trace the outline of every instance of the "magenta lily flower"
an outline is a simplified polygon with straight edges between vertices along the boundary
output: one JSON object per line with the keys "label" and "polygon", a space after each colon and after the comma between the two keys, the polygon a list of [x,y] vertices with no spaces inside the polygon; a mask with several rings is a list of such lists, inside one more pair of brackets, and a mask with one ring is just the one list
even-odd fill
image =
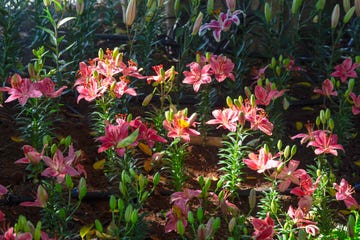
{"label": "magenta lily flower", "polygon": [[80,84],[80,82],[77,82],[76,89],[78,91],[79,95],[77,99],[77,102],[78,104],[81,99],[87,100],[86,101],[90,102],[99,97],[103,95],[103,94],[106,90],[107,89],[101,86],[100,86],[97,79],[93,77],[90,77],[87,81]]}
{"label": "magenta lily flower", "polygon": [[337,77],[341,79],[339,80],[343,83],[349,78],[356,78],[357,76],[356,69],[360,64],[356,63],[353,63],[351,58],[346,58],[342,63],[336,66],[335,67],[335,71],[332,73],[331,74],[332,77]]}
{"label": "magenta lily flower", "polygon": [[29,98],[38,98],[42,96],[42,92],[38,90],[35,84],[31,82],[31,80],[27,78],[23,78],[18,74],[14,74],[11,78],[11,88],[9,87],[0,87],[0,91],[7,92],[11,95],[6,99],[6,103],[11,101],[18,100],[21,106],[24,106]]}
{"label": "magenta lily flower", "polygon": [[195,92],[198,92],[201,85],[202,84],[206,84],[210,83],[212,79],[211,76],[211,65],[208,64],[202,67],[199,63],[195,62],[193,62],[187,65],[190,67],[190,71],[184,71],[183,73],[185,77],[185,78],[182,83],[191,84],[192,84]]}
{"label": "magenta lily flower", "polygon": [[29,145],[24,145],[23,148],[23,150],[25,157],[14,162],[17,164],[39,164],[44,154],[45,149],[45,145],[44,148],[43,147],[42,152],[40,153],[33,147]]}
{"label": "magenta lily flower", "polygon": [[252,152],[249,154],[247,159],[243,159],[244,163],[251,169],[256,171],[259,173],[261,173],[269,169],[276,168],[280,163],[279,161],[275,160],[271,153],[266,153],[265,149],[261,148],[259,151],[259,155]]}
{"label": "magenta lily flower", "polygon": [[268,212],[265,219],[261,219],[255,218],[252,219],[251,222],[255,230],[255,231],[253,234],[253,238],[257,240],[269,240],[273,239],[274,231],[274,222],[272,218],[270,216],[269,212]]}
{"label": "magenta lily flower", "polygon": [[224,127],[222,128],[227,129],[232,132],[235,132],[237,128],[238,124],[237,125],[239,115],[238,111],[231,109],[227,108],[223,110],[218,109],[214,110],[213,109],[212,115],[213,115],[215,119],[212,119],[206,122],[206,124],[218,124],[220,125],[216,128]]}
{"label": "magenta lily flower", "polygon": [[322,84],[322,88],[321,89],[317,88],[314,89],[314,93],[317,93],[323,95],[327,97],[333,96],[337,96],[338,95],[336,91],[334,91],[334,86],[331,80],[327,79],[325,80],[324,80]]}
{"label": "magenta lily flower", "polygon": [[34,202],[24,202],[20,203],[20,206],[35,207],[39,207],[43,208],[47,206],[46,205],[48,200],[48,194],[45,188],[41,185],[39,185],[37,191],[37,193],[36,198]]}
{"label": "magenta lily flower", "polygon": [[157,131],[154,129],[149,127],[141,121],[140,117],[138,117],[131,121],[130,121],[129,125],[134,129],[139,129],[139,134],[137,140],[138,141],[140,142],[141,141],[145,142],[150,148],[154,147],[155,143],[156,142],[160,142],[165,143],[168,141],[162,137],[158,135]]}
{"label": "magenta lily flower", "polygon": [[356,96],[355,93],[351,92],[353,93],[350,93],[350,97],[352,98],[354,106],[353,104],[352,108],[352,112],[354,115],[358,115],[360,112],[360,95]]}
{"label": "magenta lily flower", "polygon": [[337,150],[340,150],[345,151],[342,145],[338,144],[337,142],[338,138],[336,134],[328,133],[327,131],[323,131],[321,130],[318,135],[315,135],[314,140],[310,141],[307,146],[312,146],[316,148],[314,152],[315,152],[316,155],[319,155],[323,153],[330,154],[337,156],[338,154]]}
{"label": "magenta lily flower", "polygon": [[292,189],[290,192],[291,193],[299,197],[300,197],[298,204],[298,205],[302,210],[307,211],[311,209],[312,205],[312,195],[316,189],[319,183],[321,176],[319,176],[316,180],[314,184],[309,174],[305,173],[306,174],[301,175],[300,178],[299,186]]}
{"label": "magenta lily flower", "polygon": [[311,221],[307,219],[305,214],[301,208],[296,209],[296,211],[290,204],[290,206],[287,213],[299,229],[300,228],[305,229],[305,231],[309,234],[313,236],[317,235],[319,232],[320,231],[318,227],[316,226],[317,222]]}
{"label": "magenta lily flower", "polygon": [[303,169],[297,169],[300,163],[300,161],[294,160],[290,160],[288,164],[288,166],[284,166],[284,167],[278,175],[276,175],[276,178],[282,180],[278,186],[279,190],[279,191],[283,192],[286,190],[287,190],[291,183],[293,183],[297,185],[299,185],[299,180],[301,176],[302,175],[306,173],[307,172]]}
{"label": "magenta lily flower", "polygon": [[345,204],[348,209],[354,209],[354,208],[358,209],[359,207],[359,205],[352,195],[354,193],[354,189],[348,183],[345,179],[341,179],[341,180],[340,184],[334,183],[333,184],[333,185],[337,192],[336,195],[336,199],[340,201],[340,200],[344,201]]}
{"label": "magenta lily flower", "polygon": [[56,177],[56,179],[58,183],[62,183],[65,179],[65,175],[68,174],[71,176],[76,176],[80,175],[78,171],[76,170],[71,166],[76,157],[72,147],[72,145],[70,145],[69,150],[69,154],[68,156],[64,158],[63,153],[58,149],[55,153],[52,160],[50,157],[44,156],[43,155],[43,160],[48,167],[42,172],[42,176],[49,177]]}

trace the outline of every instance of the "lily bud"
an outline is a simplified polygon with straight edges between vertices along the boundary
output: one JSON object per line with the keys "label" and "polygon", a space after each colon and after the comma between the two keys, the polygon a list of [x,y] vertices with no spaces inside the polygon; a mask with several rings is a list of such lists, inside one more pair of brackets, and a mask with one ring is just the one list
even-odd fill
{"label": "lily bud", "polygon": [[333,131],[334,129],[335,123],[334,125],[334,121],[331,117],[328,121],[328,125],[330,129],[330,131]]}
{"label": "lily bud", "polygon": [[280,140],[278,140],[277,145],[278,150],[281,151],[282,147],[282,141]]}
{"label": "lily bud", "polygon": [[43,0],[43,3],[45,7],[49,7],[51,3],[51,0]]}
{"label": "lily bud", "polygon": [[226,0],[226,3],[227,7],[230,11],[234,11],[236,7],[236,1],[234,0]]}
{"label": "lily bud", "polygon": [[126,26],[131,26],[133,23],[135,19],[136,13],[136,0],[130,0],[130,2],[129,2],[126,10],[125,21]]}
{"label": "lily bud", "polygon": [[77,0],[76,3],[76,12],[78,15],[82,15],[82,14],[84,10],[85,3],[84,1],[86,0]]}
{"label": "lily bud", "polygon": [[318,0],[318,2],[316,4],[316,10],[321,11],[324,9],[326,2],[326,0]]}
{"label": "lily bud", "polygon": [[189,118],[188,121],[190,126],[191,125],[195,122],[195,121],[198,115],[197,113],[193,113]]}
{"label": "lily bud", "polygon": [[142,103],[143,108],[144,107],[148,105],[152,99],[153,97],[153,93],[152,93],[148,95],[144,98],[144,99]]}
{"label": "lily bud", "polygon": [[272,17],[271,8],[268,2],[266,2],[264,8],[264,12],[266,23],[269,24],[271,20]]}
{"label": "lily bud", "polygon": [[348,89],[351,93],[353,91],[354,83],[355,85],[355,81],[352,77],[351,79],[349,79],[348,85]]}
{"label": "lily bud", "polygon": [[331,27],[332,29],[336,28],[337,24],[338,25],[340,14],[340,8],[339,4],[336,4],[332,12],[331,19]]}
{"label": "lily bud", "polygon": [[296,14],[302,3],[302,0],[293,0],[292,5],[292,14]]}
{"label": "lily bud", "polygon": [[343,7],[345,12],[347,13],[350,9],[350,0],[343,0]]}
{"label": "lily bud", "polygon": [[98,54],[99,60],[103,60],[104,52],[102,48],[101,47],[98,51]]}
{"label": "lily bud", "polygon": [[227,106],[231,108],[233,106],[233,102],[231,97],[229,96],[227,96],[226,99]]}
{"label": "lily bud", "polygon": [[328,107],[325,111],[325,118],[326,120],[330,119],[331,115],[331,112],[329,108]]}
{"label": "lily bud", "polygon": [[203,13],[200,11],[195,21],[193,26],[192,35],[196,35],[199,31],[199,29],[201,25],[203,17]]}
{"label": "lily bud", "polygon": [[36,74],[35,73],[34,65],[30,63],[28,65],[28,71],[30,78],[34,78]]}
{"label": "lily bud", "polygon": [[234,217],[232,217],[228,224],[228,229],[230,233],[234,230],[236,223],[236,218]]}
{"label": "lily bud", "polygon": [[284,157],[287,158],[289,157],[290,153],[290,147],[291,146],[287,145],[284,150]]}
{"label": "lily bud", "polygon": [[357,16],[360,17],[360,0],[356,0],[354,1],[355,11]]}
{"label": "lily bud", "polygon": [[133,213],[133,208],[131,204],[129,204],[125,210],[124,218],[126,223],[130,223],[131,219],[132,211]]}
{"label": "lily bud", "polygon": [[250,209],[254,209],[256,205],[256,191],[252,188],[250,191],[248,199],[249,203],[249,205]]}
{"label": "lily bud", "polygon": [[343,23],[345,24],[348,23],[354,14],[355,10],[355,7],[354,6],[350,8],[349,11],[347,11],[343,19]]}
{"label": "lily bud", "polygon": [[245,124],[246,118],[245,119],[245,115],[242,111],[239,113],[238,120],[239,124],[242,126],[246,125]]}
{"label": "lily bud", "polygon": [[297,146],[295,145],[294,144],[291,148],[291,157],[292,157],[296,154],[297,150]]}

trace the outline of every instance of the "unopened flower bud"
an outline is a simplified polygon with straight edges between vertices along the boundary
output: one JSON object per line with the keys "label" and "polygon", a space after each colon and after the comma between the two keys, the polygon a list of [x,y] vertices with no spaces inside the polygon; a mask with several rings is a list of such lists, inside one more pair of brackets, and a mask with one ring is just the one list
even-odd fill
{"label": "unopened flower bud", "polygon": [[130,0],[127,7],[125,17],[125,22],[126,26],[131,26],[133,23],[135,19],[136,13],[136,0]]}
{"label": "unopened flower bud", "polygon": [[232,217],[228,224],[228,229],[230,233],[233,231],[236,225],[236,218],[234,217]]}
{"label": "unopened flower bud", "polygon": [[334,129],[334,121],[331,117],[328,121],[328,125],[330,129],[330,131],[333,131]]}
{"label": "unopened flower bud", "polygon": [[199,29],[201,25],[203,17],[203,13],[200,11],[195,21],[193,26],[192,35],[196,35],[199,31]]}
{"label": "unopened flower bud", "polygon": [[282,147],[282,141],[280,140],[278,140],[277,145],[278,150],[281,151]]}
{"label": "unopened flower bud", "polygon": [[330,119],[331,115],[331,112],[329,108],[328,107],[325,111],[325,118],[326,120]]}
{"label": "unopened flower bud", "polygon": [[133,208],[131,204],[129,204],[125,210],[124,218],[126,223],[130,223],[131,219],[132,211],[133,213]]}
{"label": "unopened flower bud", "polygon": [[355,11],[357,16],[360,17],[360,0],[356,0],[354,1]]}
{"label": "unopened flower bud", "polygon": [[198,115],[197,113],[193,113],[189,118],[188,121],[190,126],[191,125],[195,122],[195,121]]}
{"label": "unopened flower bud", "polygon": [[256,105],[256,98],[254,94],[251,94],[250,101],[252,107],[255,107]]}
{"label": "unopened flower bud", "polygon": [[153,93],[152,93],[148,95],[144,98],[144,99],[142,103],[143,108],[144,107],[148,105],[151,101],[153,97]]}
{"label": "unopened flower bud", "polygon": [[250,191],[248,199],[249,203],[249,205],[250,209],[254,209],[256,205],[256,193],[255,189],[252,188]]}
{"label": "unopened flower bud", "polygon": [[283,109],[286,110],[289,108],[290,104],[290,103],[285,96],[283,99],[282,106],[283,104]]}
{"label": "unopened flower bud", "polygon": [[226,0],[226,3],[227,7],[230,11],[234,11],[236,7],[236,1],[234,0]]}
{"label": "unopened flower bud", "polygon": [[351,238],[354,237],[355,231],[354,233],[355,225],[356,221],[353,215],[354,214],[350,214],[348,218],[347,227],[348,233]]}
{"label": "unopened flower bud", "polygon": [[319,169],[317,169],[316,173],[317,177],[320,177],[321,175],[321,170]]}
{"label": "unopened flower bud", "polygon": [[339,4],[336,4],[332,12],[331,19],[331,27],[332,29],[336,28],[337,24],[338,25],[340,14],[340,8]]}
{"label": "unopened flower bud", "polygon": [[277,62],[275,58],[276,57],[272,57],[271,62],[272,63],[268,66],[272,69],[274,69],[276,66]]}
{"label": "unopened flower bud", "polygon": [[98,52],[98,56],[99,60],[103,60],[104,52],[102,48],[99,48]]}
{"label": "unopened flower bud", "polygon": [[278,208],[277,204],[275,200],[271,200],[270,207],[271,212],[275,214],[277,213]]}
{"label": "unopened flower bud", "polygon": [[84,11],[85,1],[86,0],[77,0],[76,3],[76,12],[78,15],[82,15],[83,11]]}
{"label": "unopened flower bud", "polygon": [[276,66],[275,71],[278,77],[279,76],[281,75],[281,67],[280,66]]}
{"label": "unopened flower bud", "polygon": [[326,2],[326,0],[318,0],[316,4],[316,10],[321,11],[324,9]]}
{"label": "unopened flower bud", "polygon": [[302,0],[293,0],[292,5],[292,14],[296,14],[302,3]]}
{"label": "unopened flower bud", "polygon": [[272,11],[270,6],[268,2],[266,2],[264,8],[264,12],[266,23],[269,24],[271,20],[272,16],[271,10]]}
{"label": "unopened flower bud", "polygon": [[317,127],[319,127],[321,122],[319,115],[318,117],[317,115],[315,123]]}
{"label": "unopened flower bud", "polygon": [[51,0],[43,0],[43,3],[45,7],[49,7],[51,3]]}
{"label": "unopened flower bud", "polygon": [[244,89],[245,94],[247,98],[250,98],[252,94],[250,88],[247,86],[245,86]]}
{"label": "unopened flower bud", "polygon": [[351,79],[349,79],[348,85],[348,89],[351,93],[352,92],[354,87],[355,81],[352,77]]}
{"label": "unopened flower bud", "polygon": [[239,113],[238,120],[239,124],[242,126],[244,126],[246,121],[245,115],[242,111]]}
{"label": "unopened flower bud", "polygon": [[343,0],[343,7],[346,14],[350,9],[350,0]]}
{"label": "unopened flower bud", "polygon": [[137,222],[138,218],[138,210],[136,209],[132,211],[131,216],[131,222],[133,225]]}
{"label": "unopened flower bud", "polygon": [[268,154],[270,150],[269,151],[269,146],[267,144],[263,144],[265,145],[263,146],[265,154]]}
{"label": "unopened flower bud", "polygon": [[291,157],[295,155],[297,151],[297,146],[295,145],[294,144],[291,148]]}
{"label": "unopened flower bud", "polygon": [[282,171],[285,166],[285,163],[283,162],[281,162],[276,169],[276,173],[278,174]]}
{"label": "unopened flower bud", "polygon": [[312,22],[314,23],[318,23],[319,19],[319,16],[317,15],[316,14],[313,18]]}
{"label": "unopened flower bud", "polygon": [[229,96],[227,96],[226,99],[227,106],[230,108],[233,106],[233,102],[231,97]]}
{"label": "unopened flower bud", "polygon": [[111,211],[115,211],[117,203],[116,197],[113,195],[111,195],[109,201],[109,206]]}
{"label": "unopened flower bud", "polygon": [[348,23],[354,14],[355,10],[355,7],[354,6],[350,8],[346,13],[343,19],[343,23],[346,24]]}
{"label": "unopened flower bud", "polygon": [[201,240],[206,240],[206,228],[204,224],[200,224],[202,225],[199,225],[197,231],[197,235],[196,239]]}
{"label": "unopened flower bud", "polygon": [[28,71],[30,78],[34,78],[36,76],[34,66],[33,64],[29,63],[28,66]]}
{"label": "unopened flower bud", "polygon": [[284,150],[284,157],[287,158],[289,157],[290,153],[290,147],[291,146],[287,145]]}

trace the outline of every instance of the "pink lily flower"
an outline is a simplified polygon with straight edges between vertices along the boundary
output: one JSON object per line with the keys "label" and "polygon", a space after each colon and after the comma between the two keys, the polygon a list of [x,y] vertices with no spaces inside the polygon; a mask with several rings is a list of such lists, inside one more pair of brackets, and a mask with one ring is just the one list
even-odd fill
{"label": "pink lily flower", "polygon": [[322,89],[316,88],[314,89],[314,93],[317,93],[323,95],[327,97],[333,96],[337,96],[338,95],[336,91],[334,91],[334,87],[332,81],[328,79],[327,79],[323,81],[322,85]]}
{"label": "pink lily flower", "polygon": [[48,200],[48,194],[45,188],[41,185],[39,185],[37,191],[37,193],[36,198],[34,202],[24,202],[20,203],[20,206],[35,207],[39,207],[43,208],[47,206],[46,205]]}
{"label": "pink lily flower", "polygon": [[282,179],[283,181],[278,185],[279,191],[283,192],[288,189],[291,183],[293,183],[297,185],[299,185],[299,179],[301,176],[302,175],[306,173],[307,172],[303,169],[297,169],[300,163],[300,161],[294,160],[290,160],[288,164],[288,166],[284,166],[284,167],[278,175],[276,175],[277,180],[278,179]]}
{"label": "pink lily flower", "polygon": [[257,105],[261,105],[268,106],[272,100],[276,100],[275,99],[280,97],[283,96],[286,90],[281,90],[281,91],[274,89],[272,89],[273,84],[270,81],[269,83],[265,88],[261,86],[257,85],[256,85],[254,90],[254,94],[256,98],[256,103]]}
{"label": "pink lily flower", "polygon": [[316,179],[315,183],[313,183],[311,177],[306,173],[302,175],[301,174],[299,186],[292,189],[290,192],[291,193],[299,197],[300,197],[298,204],[299,207],[306,212],[311,209],[312,205],[312,195],[316,189],[318,185],[320,180],[321,175]]}
{"label": "pink lily flower", "polygon": [[296,211],[290,204],[290,206],[287,213],[297,226],[299,228],[305,229],[305,231],[309,234],[313,236],[317,235],[320,231],[318,227],[316,226],[317,222],[311,221],[307,219],[306,218],[305,214],[301,208],[296,209]]}
{"label": "pink lily flower", "polygon": [[234,81],[235,77],[232,71],[233,71],[234,67],[234,63],[228,58],[226,56],[218,55],[220,56],[214,55],[210,56],[211,73],[214,74],[215,78],[218,82],[222,82],[227,78],[228,78]]}
{"label": "pink lily flower", "polygon": [[69,153],[67,157],[64,158],[63,153],[58,149],[55,153],[52,160],[50,157],[44,156],[43,155],[43,160],[48,167],[42,172],[42,176],[49,177],[56,177],[56,179],[58,183],[62,183],[65,179],[65,175],[68,174],[71,176],[76,176],[80,175],[78,171],[74,169],[71,165],[72,165],[75,158],[75,155],[71,144],[69,148]]}
{"label": "pink lily flower", "polygon": [[[268,119],[266,116],[266,114],[263,110],[255,108],[253,108],[253,110],[248,112],[248,114],[244,116],[250,123],[250,128],[253,130],[259,130],[270,136],[272,135],[273,125]],[[257,111],[260,110],[259,112]]]}
{"label": "pink lily flower", "polygon": [[17,164],[36,164],[34,165],[39,164],[44,154],[45,146],[43,149],[41,153],[40,153],[33,147],[29,145],[24,145],[23,148],[23,150],[25,157],[14,162]]}
{"label": "pink lily flower", "polygon": [[268,212],[265,219],[261,219],[255,218],[252,219],[251,222],[255,230],[255,231],[253,234],[253,238],[257,240],[269,240],[273,239],[274,231],[274,222],[272,218],[270,216],[269,212]]}
{"label": "pink lily flower", "polygon": [[196,114],[193,114],[189,119],[186,115],[185,111],[181,110],[174,114],[174,115],[173,119],[166,119],[163,121],[163,125],[165,129],[169,131],[167,135],[167,136],[171,138],[175,138],[179,137],[183,139],[184,141],[189,142],[190,142],[190,136],[196,136],[201,134],[197,131],[189,127],[195,127],[197,123],[196,121],[195,123]]}
{"label": "pink lily flower", "polygon": [[157,131],[154,129],[149,127],[141,121],[140,117],[137,117],[129,123],[130,127],[131,127],[134,129],[139,129],[139,134],[137,140],[138,141],[144,141],[150,148],[154,147],[156,141],[157,142],[167,143],[167,140],[157,134]]}
{"label": "pink lily flower", "polygon": [[189,84],[193,84],[193,88],[195,92],[198,92],[201,85],[202,84],[207,84],[211,82],[211,65],[208,64],[202,67],[199,63],[195,62],[193,62],[187,65],[190,67],[190,71],[184,71],[183,73],[185,77],[183,81],[183,83]]}
{"label": "pink lily flower", "polygon": [[336,77],[340,78],[341,82],[343,83],[349,78],[356,78],[357,76],[356,69],[360,64],[356,63],[352,63],[352,59],[350,58],[346,58],[342,63],[336,66],[335,67],[335,71],[332,73],[331,74],[332,77]]}
{"label": "pink lily flower", "polygon": [[90,77],[87,81],[82,84],[78,85],[75,86],[77,86],[76,89],[78,91],[79,95],[77,99],[77,102],[78,104],[81,99],[84,99],[89,102],[90,102],[99,97],[103,95],[103,94],[106,90],[107,89],[99,85],[99,83],[97,79],[93,77]]}
{"label": "pink lily flower", "polygon": [[232,132],[235,132],[237,129],[238,123],[237,125],[239,115],[238,111],[228,108],[222,110],[219,109],[213,110],[212,115],[213,115],[215,119],[212,119],[206,122],[206,124],[219,124],[219,126],[217,128],[223,127],[225,130],[225,128]]}
{"label": "pink lily flower", "polygon": [[350,93],[350,97],[352,98],[354,105],[352,107],[352,112],[354,115],[358,115],[360,112],[360,95],[356,96],[355,93],[351,92],[353,93]]}
{"label": "pink lily flower", "polygon": [[303,133],[298,134],[290,138],[293,140],[297,138],[301,138],[300,143],[303,144],[303,143],[311,141],[315,139],[322,130],[314,130],[314,123],[307,122],[305,125],[306,128],[308,133],[307,134]]}
{"label": "pink lily flower", "polygon": [[165,232],[167,233],[173,231],[178,232],[177,225],[177,224],[179,220],[182,221],[184,228],[187,226],[187,222],[188,208],[184,209],[180,208],[176,205],[173,205],[171,209],[166,213],[166,217],[167,221],[165,225]]}
{"label": "pink lily flower", "polygon": [[68,87],[66,86],[64,86],[59,89],[55,91],[55,83],[49,78],[44,78],[44,79],[35,83],[37,87],[37,89],[41,91],[44,96],[52,98],[55,98],[61,95],[63,91]]}
{"label": "pink lily flower", "polygon": [[315,136],[314,140],[310,141],[307,146],[312,146],[316,148],[314,152],[315,152],[316,155],[319,155],[323,153],[330,154],[337,156],[338,154],[337,150],[341,150],[345,152],[345,151],[342,145],[337,143],[338,138],[336,134],[329,133],[326,131],[320,131],[318,135]]}
{"label": "pink lily flower", "polygon": [[153,81],[157,83],[163,83],[167,81],[169,79],[173,78],[177,73],[177,72],[172,70],[171,68],[165,71],[163,69],[163,65],[161,64],[152,67],[156,74],[157,75],[152,76],[148,76],[147,79],[147,83],[150,84],[152,80]]}
{"label": "pink lily flower", "polygon": [[193,198],[195,198],[199,196],[201,192],[201,190],[194,190],[186,188],[184,188],[183,192],[177,192],[173,193],[170,197],[170,203],[174,204],[184,211],[185,212],[188,201],[189,201]]}
{"label": "pink lily flower", "polygon": [[121,80],[117,82],[116,82],[115,86],[113,90],[114,93],[117,98],[121,98],[124,94],[127,94],[132,96],[136,96],[137,94],[134,88],[128,88],[128,86],[125,80]]}
{"label": "pink lily flower", "polygon": [[7,92],[11,95],[6,99],[5,103],[10,102],[18,99],[21,106],[24,106],[29,98],[38,98],[42,96],[42,92],[38,90],[35,84],[31,82],[31,80],[27,78],[23,78],[18,74],[14,74],[11,78],[11,88],[9,87],[0,87],[0,91]]}
{"label": "pink lily flower", "polygon": [[339,185],[337,183],[333,183],[333,187],[335,188],[337,192],[336,195],[336,199],[340,201],[340,200],[344,201],[345,204],[348,209],[358,209],[359,207],[359,205],[352,195],[354,193],[354,189],[348,183],[345,179],[341,179],[341,181]]}
{"label": "pink lily flower", "polygon": [[252,152],[248,155],[248,158],[244,159],[243,160],[246,165],[251,169],[256,171],[259,173],[261,173],[269,169],[275,168],[280,165],[280,161],[274,160],[274,158],[271,153],[266,153],[264,148],[259,149],[259,154],[256,154]]}
{"label": "pink lily flower", "polygon": [[266,76],[265,77],[265,73],[267,69],[269,66],[270,65],[266,65],[265,67],[259,69],[253,68],[252,69],[252,74],[254,81],[255,79],[255,84],[257,80],[264,80]]}

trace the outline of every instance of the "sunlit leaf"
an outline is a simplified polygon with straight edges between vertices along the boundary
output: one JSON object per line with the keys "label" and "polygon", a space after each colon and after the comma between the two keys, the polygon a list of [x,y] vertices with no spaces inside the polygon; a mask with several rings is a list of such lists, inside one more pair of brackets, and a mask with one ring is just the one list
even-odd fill
{"label": "sunlit leaf", "polygon": [[104,165],[106,160],[105,159],[101,159],[103,160],[100,160],[96,162],[93,164],[93,168],[96,170],[103,169],[104,167]]}
{"label": "sunlit leaf", "polygon": [[314,111],[314,108],[307,106],[303,107],[300,109],[307,111]]}
{"label": "sunlit leaf", "polygon": [[17,142],[22,142],[25,140],[18,136],[12,136],[10,137],[12,141]]}
{"label": "sunlit leaf", "polygon": [[67,22],[71,20],[76,19],[76,17],[67,17],[65,18],[60,20],[57,24],[57,28],[59,28]]}
{"label": "sunlit leaf", "polygon": [[139,143],[138,146],[142,152],[149,156],[152,156],[152,151],[150,147],[146,144],[142,143]]}
{"label": "sunlit leaf", "polygon": [[343,210],[339,210],[339,212],[345,215],[348,215],[352,212],[350,210],[344,209]]}
{"label": "sunlit leaf", "polygon": [[93,226],[93,224],[92,224],[88,226],[82,226],[80,230],[80,235],[83,240],[85,236],[92,230]]}
{"label": "sunlit leaf", "polygon": [[310,87],[313,85],[309,82],[301,81],[303,82],[297,82],[296,85],[307,86],[305,87]]}
{"label": "sunlit leaf", "polygon": [[360,160],[356,161],[354,163],[355,165],[360,167]]}
{"label": "sunlit leaf", "polygon": [[134,143],[137,138],[139,133],[139,129],[136,129],[135,131],[128,136],[122,140],[117,144],[116,148],[123,148],[128,146],[133,143]]}
{"label": "sunlit leaf", "polygon": [[150,157],[148,158],[144,161],[144,162],[143,166],[145,171],[148,172],[150,172],[152,169],[152,158]]}
{"label": "sunlit leaf", "polygon": [[295,124],[295,126],[297,130],[301,130],[303,127],[303,123],[300,121],[296,121]]}

